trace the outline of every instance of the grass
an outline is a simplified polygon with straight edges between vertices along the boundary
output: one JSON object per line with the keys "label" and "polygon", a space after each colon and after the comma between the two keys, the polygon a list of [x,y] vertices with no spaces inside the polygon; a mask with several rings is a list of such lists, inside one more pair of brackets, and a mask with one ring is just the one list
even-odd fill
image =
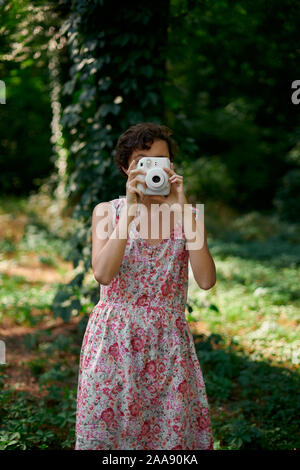
{"label": "grass", "polygon": [[1,209],[0,218],[5,221],[0,230],[1,239],[0,278],[1,294],[0,303],[0,338],[6,341],[6,364],[0,366],[0,449],[12,450],[73,448],[78,359],[83,330],[78,327],[78,319],[73,319],[66,325],[59,319],[53,319],[51,308],[53,299],[62,282],[66,282],[74,275],[71,263],[67,261],[69,245],[70,221],[58,217],[50,200],[44,196],[34,196],[28,199],[8,198],[1,200]]}
{"label": "grass", "polygon": [[[300,276],[300,248],[294,241],[299,240],[299,226],[283,226],[275,216],[252,213],[242,217],[230,219],[220,228],[216,222],[208,217],[207,227],[209,231],[208,244],[216,265],[217,283],[211,290],[205,291],[198,288],[191,276],[188,301],[190,306],[189,321],[194,337],[200,363],[203,369],[211,405],[216,448],[224,449],[299,449],[300,437],[296,418],[300,408],[299,393],[299,322],[300,300],[299,280]],[[200,334],[204,326],[206,335]]]}
{"label": "grass", "polygon": [[[204,377],[211,411],[215,449],[300,449],[296,415],[299,411],[299,316],[300,298],[299,283],[300,249],[298,244],[300,229],[297,225],[282,225],[274,214],[260,214],[256,212],[239,216],[227,208],[207,205],[205,213],[209,247],[215,262],[217,271],[217,283],[210,291],[201,290],[190,278],[187,316]],[[7,198],[1,202],[0,220],[5,221],[0,230],[0,284],[2,294],[0,300],[0,338],[5,340],[7,347],[7,364],[0,366],[0,449],[74,449],[77,381],[79,354],[87,316],[73,317],[67,322],[52,317],[51,303],[62,282],[67,282],[75,274],[67,258],[71,222],[67,219],[62,220],[48,198],[41,195],[29,199]]]}

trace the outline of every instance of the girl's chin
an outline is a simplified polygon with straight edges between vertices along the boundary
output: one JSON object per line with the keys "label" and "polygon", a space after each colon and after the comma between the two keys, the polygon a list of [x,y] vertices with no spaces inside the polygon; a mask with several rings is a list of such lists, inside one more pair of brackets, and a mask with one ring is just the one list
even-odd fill
{"label": "girl's chin", "polygon": [[161,196],[151,195],[144,195],[142,199],[142,200],[147,201],[161,201]]}

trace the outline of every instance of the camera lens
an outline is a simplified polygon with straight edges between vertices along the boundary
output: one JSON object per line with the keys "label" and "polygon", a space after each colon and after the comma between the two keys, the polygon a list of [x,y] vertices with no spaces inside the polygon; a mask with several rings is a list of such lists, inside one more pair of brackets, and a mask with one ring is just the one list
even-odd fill
{"label": "camera lens", "polygon": [[152,180],[154,183],[158,183],[160,180],[160,176],[156,175],[154,176],[153,176]]}
{"label": "camera lens", "polygon": [[163,190],[166,186],[167,183],[165,175],[162,169],[160,168],[150,168],[146,175],[145,180],[146,183],[149,189],[150,189],[157,192]]}

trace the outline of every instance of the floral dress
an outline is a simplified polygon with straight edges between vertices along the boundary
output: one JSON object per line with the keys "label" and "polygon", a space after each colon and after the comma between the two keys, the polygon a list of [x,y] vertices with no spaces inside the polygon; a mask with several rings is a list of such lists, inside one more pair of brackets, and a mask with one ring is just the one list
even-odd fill
{"label": "floral dress", "polygon": [[[141,237],[133,220],[119,272],[108,285],[102,285],[98,302],[91,311],[81,347],[78,382],[76,422],[76,450],[213,450],[213,439],[209,407],[201,368],[196,353],[193,338],[185,317],[188,283],[188,253],[182,225],[177,223],[171,233],[170,238],[159,241],[154,245]],[[126,201],[124,197],[110,201],[114,210],[113,228],[118,221],[121,209]],[[193,208],[194,215],[198,215],[198,210]]]}

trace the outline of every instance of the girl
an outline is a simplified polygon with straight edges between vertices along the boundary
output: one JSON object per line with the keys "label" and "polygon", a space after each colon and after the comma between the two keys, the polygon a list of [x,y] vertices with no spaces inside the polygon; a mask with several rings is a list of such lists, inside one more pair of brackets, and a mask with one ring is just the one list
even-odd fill
{"label": "girl", "polygon": [[[187,203],[183,187],[183,177],[175,173],[171,162],[171,169],[164,168],[169,175],[170,193],[167,197],[144,195],[137,187],[138,182],[147,185],[140,176],[146,172],[136,168],[137,161],[144,156],[166,157],[173,161],[177,145],[169,136],[173,133],[166,126],[149,123],[141,123],[131,127],[118,138],[115,157],[119,170],[127,175],[126,196],[98,204],[92,213],[92,264],[94,276],[101,286],[100,299],[90,314],[81,349],[78,384],[76,423],[76,450],[165,450],[213,450],[213,440],[208,401],[200,365],[196,353],[192,335],[185,316],[188,282],[188,258],[196,281],[202,289],[210,289],[216,282],[215,265],[207,247],[205,227],[202,249],[191,249],[198,211],[193,207],[193,226],[189,225],[187,216],[177,223],[171,218],[171,232],[169,238],[163,238],[160,221],[152,221],[150,209],[152,204],[164,203],[169,207],[175,203],[182,212]],[[148,227],[159,226],[159,239],[140,237],[140,229],[148,220]],[[100,237],[97,228],[105,212],[109,218],[107,238]],[[143,215],[139,210],[140,204],[144,205]]]}

